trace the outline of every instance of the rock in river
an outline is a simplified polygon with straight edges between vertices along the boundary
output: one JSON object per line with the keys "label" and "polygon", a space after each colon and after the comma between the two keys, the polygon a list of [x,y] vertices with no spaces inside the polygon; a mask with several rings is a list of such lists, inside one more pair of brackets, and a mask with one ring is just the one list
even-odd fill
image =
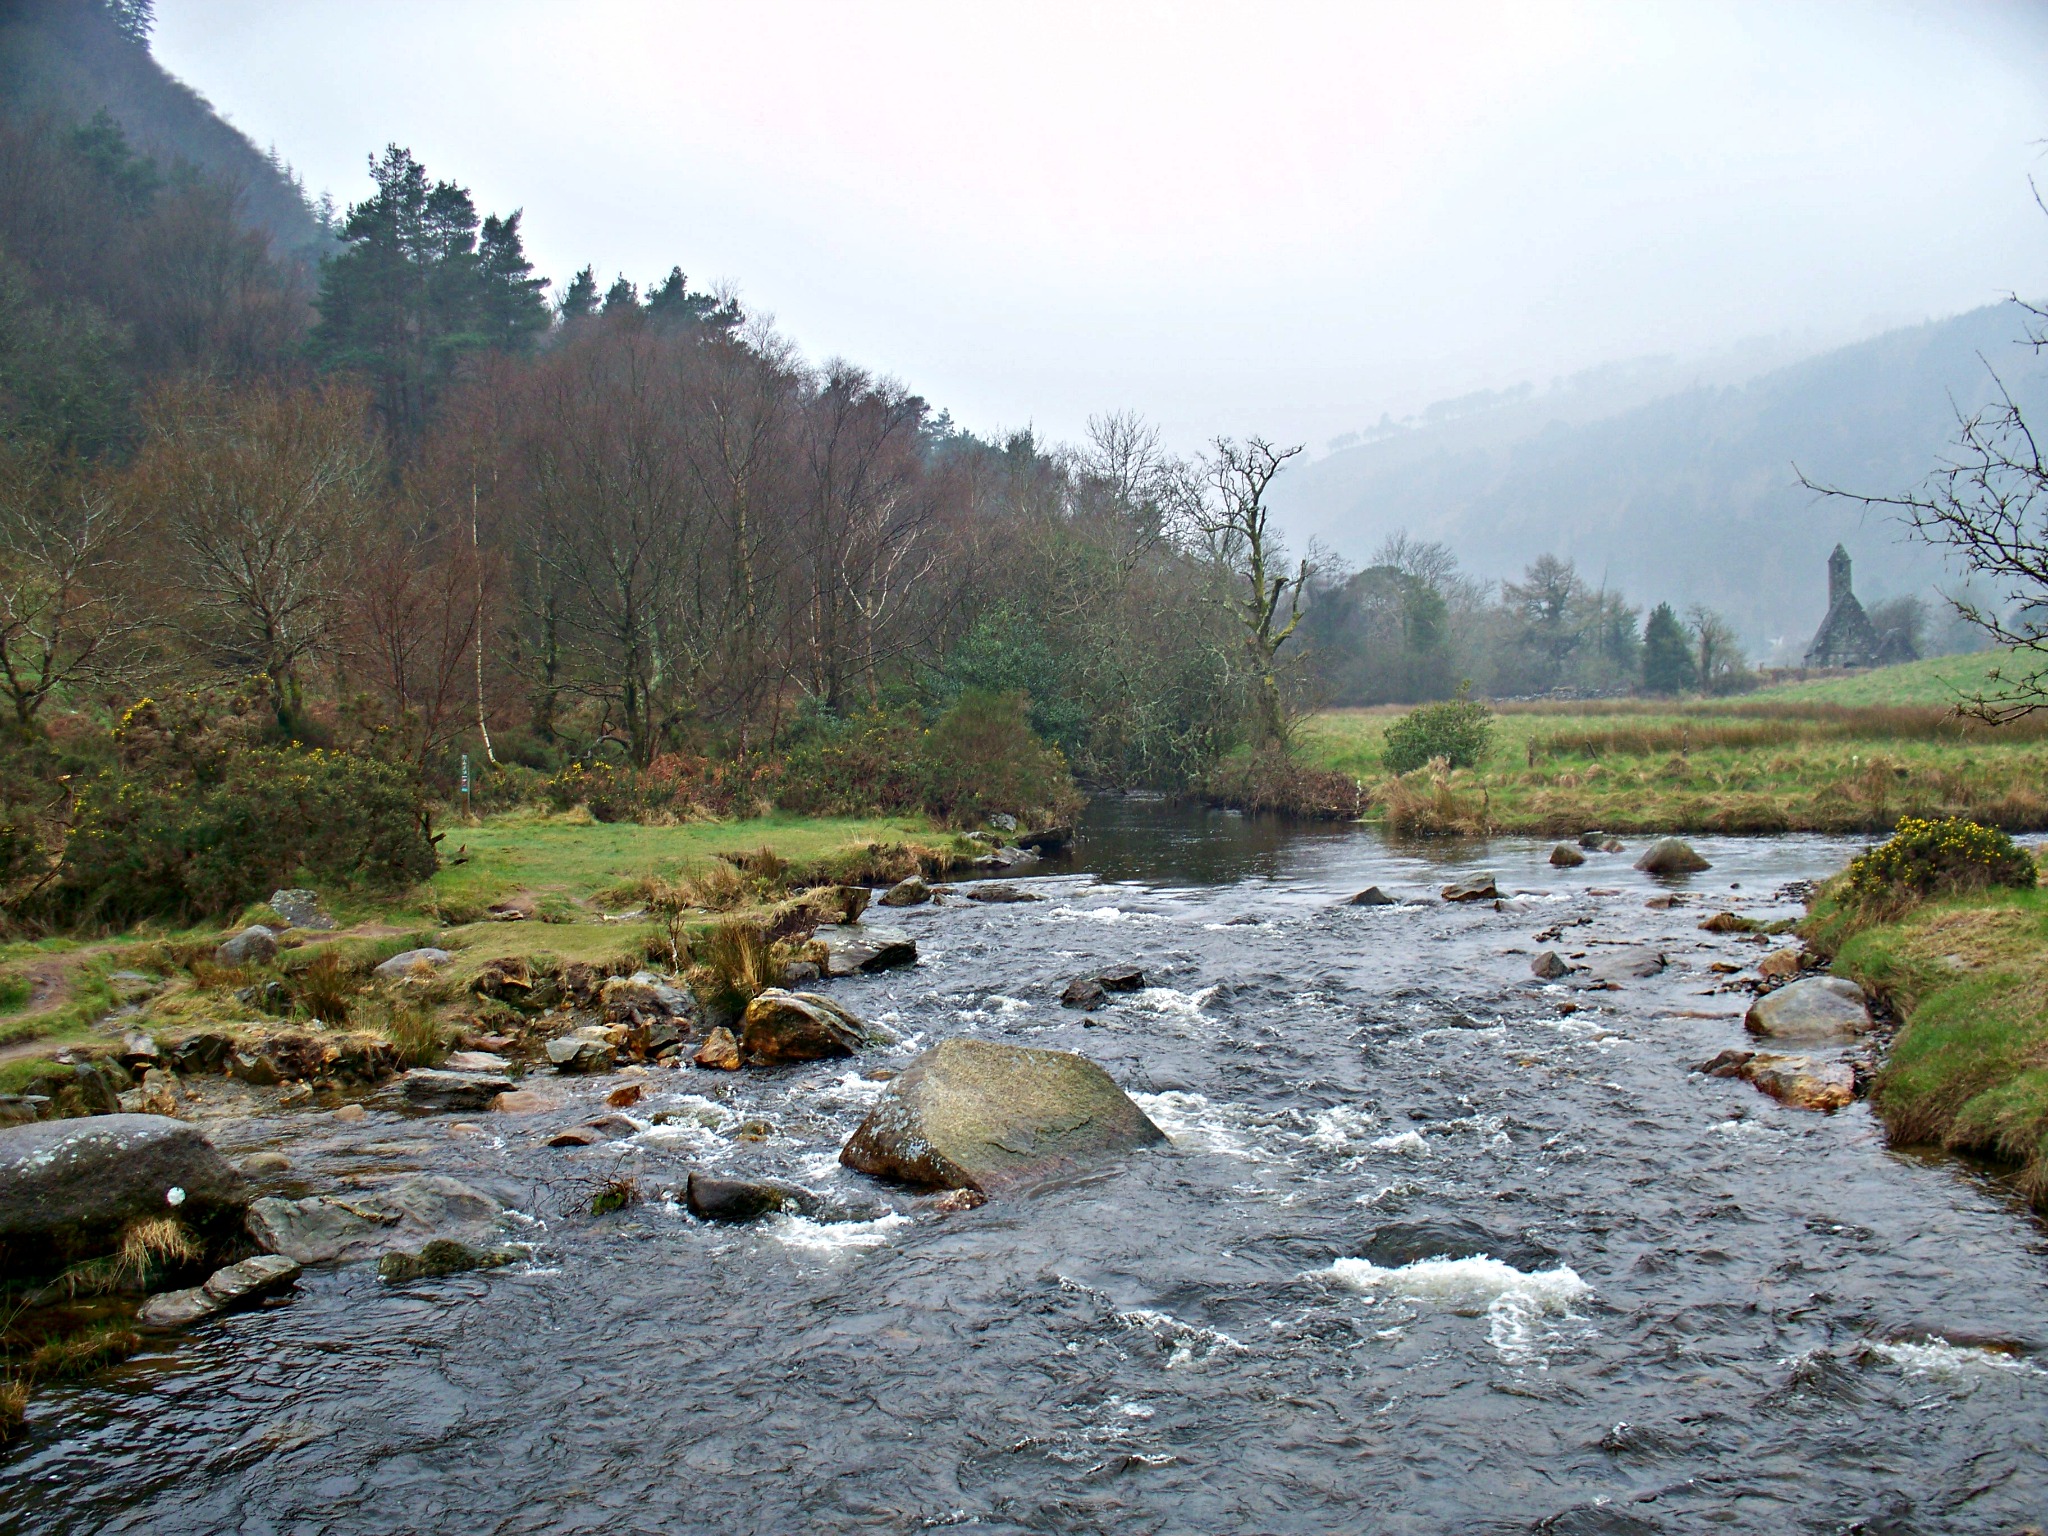
{"label": "rock in river", "polygon": [[155,1115],[110,1114],[0,1127],[0,1275],[38,1274],[115,1250],[125,1227],[135,1220],[172,1215],[210,1239],[227,1235],[238,1225],[248,1192],[242,1177],[193,1125]]}
{"label": "rock in river", "polygon": [[508,1248],[481,1249],[453,1239],[441,1238],[427,1241],[417,1253],[396,1249],[382,1255],[378,1267],[378,1278],[391,1283],[400,1283],[423,1278],[439,1278],[466,1271],[500,1267],[516,1262],[522,1255],[516,1250]]}
{"label": "rock in river", "polygon": [[577,1075],[609,1072],[616,1063],[616,1049],[604,1039],[585,1035],[579,1032],[546,1042],[546,1055],[559,1073]]}
{"label": "rock in river", "polygon": [[917,959],[916,941],[902,930],[863,924],[820,928],[813,942],[822,955],[822,964],[826,977],[838,977],[914,965]]}
{"label": "rock in river", "polygon": [[879,902],[881,906],[897,908],[919,905],[929,902],[932,898],[931,888],[921,877],[911,875],[896,883],[881,895]]}
{"label": "rock in river", "polygon": [[249,1207],[247,1223],[250,1236],[268,1251],[307,1264],[372,1257],[426,1236],[474,1240],[493,1230],[504,1211],[497,1201],[446,1175],[414,1174],[377,1191],[312,1197],[296,1201],[274,1198],[259,1199]]}
{"label": "rock in river", "polygon": [[1391,906],[1399,904],[1399,898],[1390,895],[1377,885],[1371,885],[1350,898],[1348,904],[1356,906]]}
{"label": "rock in river", "polygon": [[795,1062],[850,1055],[874,1038],[875,1032],[852,1013],[822,995],[769,989],[756,996],[748,1005],[741,1019],[740,1045],[745,1057],[761,1063]]}
{"label": "rock in river", "polygon": [[1440,1218],[1382,1224],[1357,1245],[1356,1256],[1380,1268],[1391,1269],[1430,1259],[1461,1259],[1489,1257],[1525,1271],[1540,1269],[1557,1262],[1557,1252],[1526,1237],[1496,1233],[1473,1222],[1454,1218]]}
{"label": "rock in river", "polygon": [[1581,866],[1586,862],[1584,854],[1576,847],[1569,843],[1558,843],[1551,852],[1548,861],[1554,867],[1564,868]]}
{"label": "rock in river", "polygon": [[1483,872],[1444,886],[1441,893],[1444,900],[1451,902],[1469,902],[1497,899],[1498,894],[1495,876],[1489,872]]}
{"label": "rock in river", "polygon": [[1854,1098],[1854,1070],[1848,1062],[1820,1061],[1808,1056],[1758,1053],[1742,1066],[1740,1074],[1765,1093],[1792,1107],[1830,1112],[1847,1106]]}
{"label": "rock in river", "polygon": [[712,1028],[693,1059],[697,1066],[715,1070],[738,1071],[743,1064],[737,1038],[724,1025]]}
{"label": "rock in river", "polygon": [[1069,1174],[1122,1152],[1162,1143],[1166,1137],[1098,1065],[1074,1053],[1013,1046],[956,1036],[924,1053],[896,1078],[842,1150],[841,1162],[862,1172],[921,1185],[999,1193]]}
{"label": "rock in river", "polygon": [[1044,901],[1044,897],[1037,893],[1027,891],[1015,885],[1001,882],[986,882],[966,887],[964,893],[969,901],[993,904],[1013,904]]}
{"label": "rock in river", "polygon": [[1819,1043],[1843,1041],[1870,1030],[1871,1020],[1862,988],[1852,981],[1833,976],[1812,976],[1793,981],[1755,1000],[1744,1021],[1749,1032],[1764,1039]]}
{"label": "rock in river", "polygon": [[1548,981],[1558,979],[1570,973],[1571,966],[1553,950],[1545,950],[1538,955],[1532,963],[1532,972],[1537,978]]}
{"label": "rock in river", "polygon": [[1652,843],[1639,858],[1634,866],[1637,870],[1656,875],[1671,875],[1700,872],[1710,868],[1709,863],[1681,838],[1663,838]]}
{"label": "rock in river", "polygon": [[441,1111],[466,1111],[488,1109],[499,1095],[514,1090],[514,1082],[502,1073],[439,1070],[416,1068],[405,1073],[398,1086],[405,1101],[414,1108]]}
{"label": "rock in river", "polygon": [[1060,1000],[1063,1006],[1086,1009],[1097,1006],[1106,999],[1106,991],[1099,979],[1091,976],[1076,978],[1068,983],[1062,992]]}
{"label": "rock in river", "polygon": [[816,1198],[805,1191],[777,1183],[716,1179],[692,1171],[686,1185],[686,1205],[699,1219],[731,1223],[743,1223],[771,1213],[787,1209],[801,1212],[817,1206]]}

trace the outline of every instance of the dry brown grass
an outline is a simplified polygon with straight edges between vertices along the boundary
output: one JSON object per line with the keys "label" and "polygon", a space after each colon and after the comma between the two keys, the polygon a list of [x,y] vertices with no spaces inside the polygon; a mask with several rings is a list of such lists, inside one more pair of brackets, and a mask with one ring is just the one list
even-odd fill
{"label": "dry brown grass", "polygon": [[345,1025],[349,1020],[351,999],[360,988],[360,982],[335,949],[328,947],[323,949],[296,976],[297,999],[314,1019],[333,1025]]}
{"label": "dry brown grass", "polygon": [[1412,837],[1481,836],[1490,832],[1489,797],[1482,788],[1476,801],[1453,785],[1455,776],[1441,757],[1407,775],[1388,777],[1375,788],[1372,798],[1383,812],[1386,829],[1390,835]]}
{"label": "dry brown grass", "polygon": [[779,980],[768,933],[757,923],[732,918],[713,925],[700,948],[702,969],[713,997],[741,1007]]}

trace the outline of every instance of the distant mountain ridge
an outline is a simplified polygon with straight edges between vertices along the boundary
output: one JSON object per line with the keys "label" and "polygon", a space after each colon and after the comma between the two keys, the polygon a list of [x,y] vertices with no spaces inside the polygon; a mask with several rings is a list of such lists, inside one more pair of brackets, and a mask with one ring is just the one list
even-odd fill
{"label": "distant mountain ridge", "polygon": [[243,191],[245,218],[271,236],[279,252],[315,257],[332,245],[300,188],[279,164],[218,115],[205,98],[162,69],[142,42],[124,32],[111,9],[99,0],[0,0],[0,110],[22,115],[47,114],[63,120],[83,123],[103,108],[119,123],[133,145],[168,169],[181,161],[228,180]]}
{"label": "distant mountain ridge", "polygon": [[1926,593],[1948,576],[1935,552],[1905,540],[1899,525],[1804,490],[1797,473],[1846,489],[1887,494],[1919,483],[1933,469],[1955,433],[1957,409],[1973,409],[1993,393],[1987,360],[2017,397],[2048,418],[2048,359],[2021,346],[2023,315],[2010,302],[1886,334],[1769,371],[1740,385],[1691,388],[1597,420],[1542,420],[1545,397],[1517,401],[1512,408],[1403,432],[1332,453],[1276,486],[1276,509],[1297,544],[1316,538],[1354,563],[1366,560],[1385,535],[1399,531],[1449,544],[1469,571],[1487,578],[1512,576],[1545,551],[1573,559],[1588,579],[1622,589],[1634,603],[1705,603],[1728,616],[1757,655],[1802,650],[1828,608],[1827,556],[1838,541],[1853,555],[1858,593],[1867,601],[1904,593]]}

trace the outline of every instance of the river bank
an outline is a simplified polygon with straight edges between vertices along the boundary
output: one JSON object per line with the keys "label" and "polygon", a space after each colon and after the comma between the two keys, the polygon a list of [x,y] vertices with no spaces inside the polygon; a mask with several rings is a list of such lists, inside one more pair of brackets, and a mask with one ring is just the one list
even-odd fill
{"label": "river bank", "polygon": [[1839,974],[1851,976],[1885,1000],[1903,1024],[1872,1090],[1870,1103],[1896,1145],[1929,1146],[1977,1156],[2017,1172],[2017,1186],[2037,1207],[2048,1206],[2048,891],[2002,890],[1921,905],[1894,922],[1852,928],[1825,900],[1806,926]]}
{"label": "river bank", "polygon": [[1848,705],[1790,696],[1674,705],[1654,701],[1500,705],[1492,744],[1482,762],[1441,776],[1424,769],[1394,781],[1379,762],[1383,734],[1405,709],[1333,710],[1308,718],[1298,731],[1299,754],[1312,766],[1353,774],[1367,787],[1367,816],[1407,830],[1572,835],[1593,827],[1621,833],[1884,833],[1903,816],[1960,816],[2016,831],[2048,829],[2048,722],[2027,720],[1996,728],[1959,720],[1935,703]]}
{"label": "river bank", "polygon": [[[529,1075],[530,1110],[427,1113],[363,1095],[354,1114],[223,1078],[205,1130],[265,1196],[376,1198],[406,1178],[449,1177],[499,1200],[517,1263],[440,1280],[383,1281],[367,1263],[309,1265],[292,1298],[153,1340],[113,1375],[37,1398],[28,1439],[0,1461],[0,1530],[227,1532],[261,1506],[277,1521],[361,1533],[433,1521],[539,1530],[687,1523],[755,1532],[972,1522],[993,1530],[1324,1529],[1368,1506],[1389,1532],[1604,1522],[1592,1528],[1777,1530],[1887,1520],[1946,1530],[2010,1532],[2048,1499],[2038,1454],[2012,1426],[2043,1422],[2048,1382],[2034,1364],[2044,1283],[2031,1225],[2004,1188],[1950,1161],[1891,1154],[1862,1105],[1820,1115],[1692,1068],[1740,1046],[1759,963],[1784,941],[1705,922],[1725,909],[1760,927],[1801,915],[1803,883],[1840,869],[1853,840],[1700,838],[1709,871],[1659,880],[1631,869],[1634,849],[1554,869],[1546,841],[1392,845],[1372,833],[1113,803],[1093,813],[1079,871],[1005,880],[1037,901],[924,903],[885,915],[917,941],[916,965],[820,982],[822,993],[899,1036],[852,1059],[724,1074],[688,1067]],[[836,1154],[896,1071],[938,1039],[962,1036],[1078,1051],[1101,1063],[1173,1140],[1109,1176],[967,1212],[937,1210],[841,1167]],[[700,1220],[682,1195],[689,1174],[794,1184],[856,1220],[780,1214],[740,1228]],[[1146,984],[1081,1010],[1058,1001],[1075,976],[1135,964]],[[1445,884],[1492,873],[1498,901],[1440,901]],[[623,1178],[642,1198],[596,1215],[592,1194]],[[1545,981],[1534,964],[1548,950],[1582,971]],[[1389,907],[1349,904],[1368,885],[1397,897]],[[1411,1251],[1454,1238],[1457,1258]]]}

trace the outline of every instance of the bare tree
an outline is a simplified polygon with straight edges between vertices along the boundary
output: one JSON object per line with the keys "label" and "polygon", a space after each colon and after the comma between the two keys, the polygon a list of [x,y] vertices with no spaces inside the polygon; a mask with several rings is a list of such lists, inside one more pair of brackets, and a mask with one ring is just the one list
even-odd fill
{"label": "bare tree", "polygon": [[160,532],[171,618],[195,653],[224,668],[265,675],[281,719],[302,708],[302,667],[309,657],[332,648],[343,592],[354,580],[355,544],[381,489],[380,455],[365,429],[367,398],[346,385],[300,390],[263,385],[236,394],[192,382],[160,389],[144,410],[147,438],[131,478],[131,494]]}
{"label": "bare tree", "polygon": [[[1996,725],[2048,707],[2048,455],[2003,379],[1987,364],[1996,397],[1991,404],[1958,416],[1958,434],[1945,458],[1918,488],[1894,495],[1855,494],[1799,475],[1807,489],[1889,512],[1906,523],[1916,537],[1960,560],[1971,582],[1985,581],[1993,594],[1987,602],[1972,587],[1946,597],[1959,618],[2014,654],[2013,666],[1997,665],[1986,673],[1987,685],[1961,700],[1958,710]],[[2048,351],[2048,309],[2013,299],[2027,317],[2023,344],[2037,352]]]}
{"label": "bare tree", "polygon": [[1259,746],[1285,742],[1289,725],[1279,652],[1299,625],[1310,565],[1304,558],[1290,575],[1285,548],[1272,524],[1267,498],[1271,485],[1288,461],[1303,451],[1302,444],[1282,449],[1254,436],[1241,445],[1228,438],[1217,438],[1205,465],[1211,494],[1191,508],[1193,527],[1208,556],[1224,577],[1224,603],[1240,627],[1252,669],[1254,739]]}
{"label": "bare tree", "polygon": [[49,698],[122,677],[135,665],[142,620],[126,595],[120,567],[135,526],[131,511],[101,483],[12,456],[0,460],[0,694],[13,707],[17,727],[31,731]]}
{"label": "bare tree", "polygon": [[1739,682],[1746,670],[1746,660],[1736,631],[1720,614],[1700,603],[1688,607],[1685,621],[1694,645],[1698,683],[1702,691],[1710,694],[1727,692]]}

